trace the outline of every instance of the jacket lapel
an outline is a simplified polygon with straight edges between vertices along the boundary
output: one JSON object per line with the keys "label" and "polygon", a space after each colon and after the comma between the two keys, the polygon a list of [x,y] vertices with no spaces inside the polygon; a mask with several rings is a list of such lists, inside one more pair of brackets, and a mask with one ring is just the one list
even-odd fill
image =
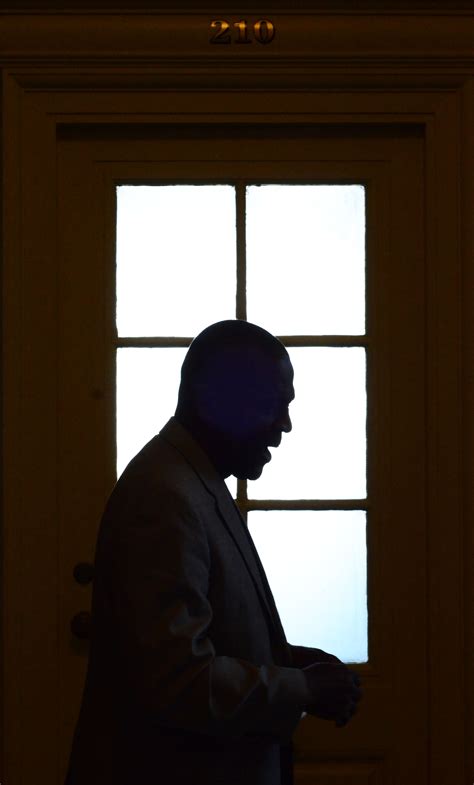
{"label": "jacket lapel", "polygon": [[279,643],[287,643],[275,603],[264,570],[250,534],[244,521],[225,484],[204,452],[187,431],[173,416],[159,434],[163,438],[175,447],[192,466],[207,489],[215,498],[218,511],[224,525],[232,538],[255,585],[258,595],[271,624],[278,634]]}
{"label": "jacket lapel", "polygon": [[285,638],[284,633],[272,593],[266,577],[264,569],[246,524],[241,515],[226,486],[225,485],[223,491],[215,496],[221,518],[229,533],[238,548],[255,585],[261,601],[273,625],[277,630],[280,637]]}

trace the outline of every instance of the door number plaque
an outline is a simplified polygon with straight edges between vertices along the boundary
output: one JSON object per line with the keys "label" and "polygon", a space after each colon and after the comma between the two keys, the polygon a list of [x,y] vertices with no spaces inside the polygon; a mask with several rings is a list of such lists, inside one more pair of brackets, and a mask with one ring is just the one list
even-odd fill
{"label": "door number plaque", "polygon": [[239,44],[250,44],[254,41],[260,44],[265,45],[269,44],[275,39],[275,26],[270,20],[266,19],[257,20],[253,25],[247,23],[247,20],[241,20],[233,23],[222,19],[215,19],[210,22],[210,43],[219,45]]}

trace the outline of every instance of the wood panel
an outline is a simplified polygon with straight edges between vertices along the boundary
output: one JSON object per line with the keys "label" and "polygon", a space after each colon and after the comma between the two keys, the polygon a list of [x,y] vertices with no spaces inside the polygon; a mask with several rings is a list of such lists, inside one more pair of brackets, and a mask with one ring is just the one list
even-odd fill
{"label": "wood panel", "polygon": [[295,785],[383,785],[381,765],[377,762],[362,762],[356,761],[348,763],[335,761],[320,763],[295,763]]}

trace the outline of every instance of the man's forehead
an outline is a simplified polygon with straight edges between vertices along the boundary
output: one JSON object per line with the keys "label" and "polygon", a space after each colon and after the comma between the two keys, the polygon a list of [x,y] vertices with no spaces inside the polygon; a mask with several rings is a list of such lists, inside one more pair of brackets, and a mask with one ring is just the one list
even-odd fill
{"label": "man's forehead", "polygon": [[278,360],[274,360],[273,366],[275,373],[273,374],[270,382],[279,395],[288,402],[292,400],[295,396],[294,385],[293,387],[294,372],[291,362],[288,356],[281,356]]}
{"label": "man's forehead", "polygon": [[290,399],[294,397],[293,382],[293,369],[289,356],[282,347],[282,351],[278,351],[279,347],[275,347],[275,352],[257,345],[244,347],[226,346],[215,357],[208,357],[200,371],[210,380],[220,384],[229,384],[239,387],[257,390],[264,394],[277,391]]}
{"label": "man's forehead", "polygon": [[293,378],[294,372],[292,364],[290,358],[288,354],[283,354],[278,360],[278,364],[283,374],[292,378]]}
{"label": "man's forehead", "polygon": [[276,347],[274,351],[267,347],[263,347],[257,344],[253,346],[224,346],[215,356],[215,361],[219,366],[226,365],[241,365],[248,368],[259,369],[263,371],[278,371],[287,375],[293,371],[289,355],[285,353],[283,347],[281,353]]}
{"label": "man's forehead", "polygon": [[294,378],[294,370],[290,359],[288,355],[285,355],[280,358],[278,362],[278,366],[280,375],[283,380],[288,383],[292,383]]}

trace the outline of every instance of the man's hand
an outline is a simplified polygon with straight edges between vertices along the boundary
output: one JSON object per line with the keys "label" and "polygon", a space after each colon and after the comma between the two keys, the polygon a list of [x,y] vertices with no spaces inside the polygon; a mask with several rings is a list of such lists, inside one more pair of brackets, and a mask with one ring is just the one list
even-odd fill
{"label": "man's hand", "polygon": [[343,663],[335,662],[317,662],[303,669],[312,697],[310,704],[304,708],[309,713],[328,720],[334,720],[337,726],[341,727],[347,724],[357,709],[357,705],[362,695],[359,676],[355,672],[348,669]]}

